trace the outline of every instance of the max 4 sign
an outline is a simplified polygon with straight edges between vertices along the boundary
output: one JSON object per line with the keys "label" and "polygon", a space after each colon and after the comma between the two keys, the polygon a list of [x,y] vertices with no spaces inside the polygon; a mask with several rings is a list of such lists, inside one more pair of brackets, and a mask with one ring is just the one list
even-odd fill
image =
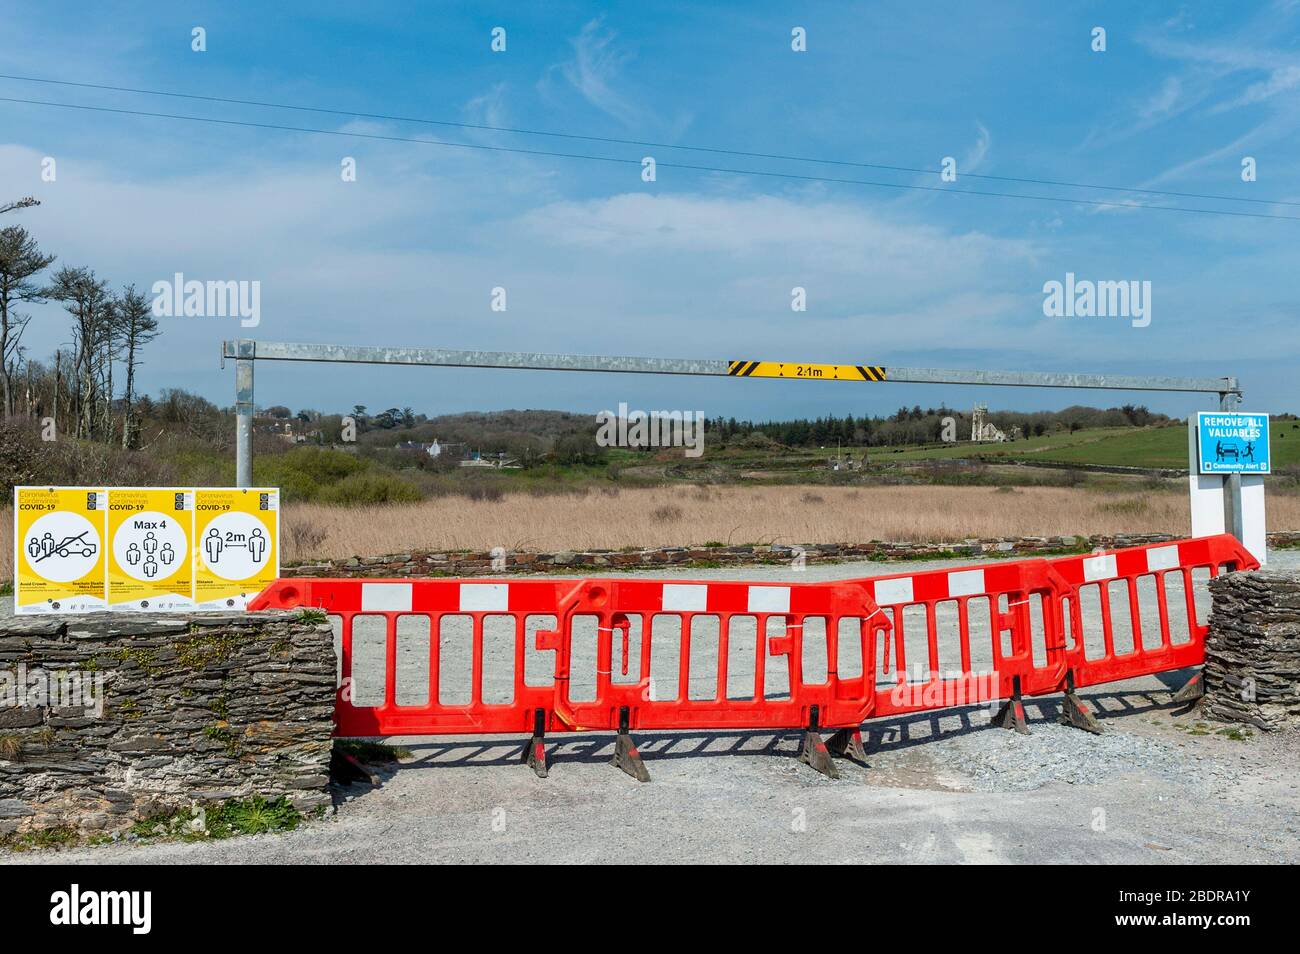
{"label": "max 4 sign", "polygon": [[1271,474],[1268,415],[1261,413],[1221,412],[1198,412],[1197,417],[1197,438],[1199,450],[1199,474]]}

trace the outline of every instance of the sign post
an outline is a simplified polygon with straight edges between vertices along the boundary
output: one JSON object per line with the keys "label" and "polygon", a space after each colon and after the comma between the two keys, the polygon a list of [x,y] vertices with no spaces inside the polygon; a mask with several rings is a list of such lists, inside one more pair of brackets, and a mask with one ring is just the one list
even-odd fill
{"label": "sign post", "polygon": [[[1267,415],[1226,409],[1216,412],[1198,412],[1189,421],[1189,446],[1193,531],[1194,537],[1225,531],[1234,534],[1263,564],[1266,560],[1264,476],[1271,473],[1271,451]],[[1219,496],[1219,514],[1215,514],[1214,497]]]}

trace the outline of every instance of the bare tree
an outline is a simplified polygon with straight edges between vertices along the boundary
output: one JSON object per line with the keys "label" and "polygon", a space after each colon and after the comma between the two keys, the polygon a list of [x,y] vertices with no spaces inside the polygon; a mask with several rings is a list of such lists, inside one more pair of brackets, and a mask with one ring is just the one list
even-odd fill
{"label": "bare tree", "polygon": [[126,366],[125,403],[122,446],[128,449],[134,447],[138,435],[134,413],[134,385],[135,371],[141,363],[140,350],[160,333],[157,318],[153,315],[150,303],[144,294],[137,291],[134,285],[127,285],[115,300],[114,307],[122,340]]}
{"label": "bare tree", "polygon": [[47,297],[61,302],[74,319],[73,364],[76,436],[93,437],[96,390],[102,350],[101,337],[107,329],[106,313],[111,308],[111,297],[107,289],[107,282],[96,278],[94,271],[88,268],[64,266],[55,273],[53,283],[45,292]]}
{"label": "bare tree", "polygon": [[40,205],[40,201],[33,197],[29,196],[18,200],[0,205],[0,214],[23,209]]}
{"label": "bare tree", "polygon": [[17,308],[20,303],[37,303],[44,300],[43,291],[33,278],[55,260],[55,256],[42,253],[36,241],[21,227],[11,226],[0,230],[0,387],[3,391],[0,406],[0,417],[8,417],[15,412],[13,383],[20,356],[20,343],[22,335],[30,319],[30,315],[19,312]]}

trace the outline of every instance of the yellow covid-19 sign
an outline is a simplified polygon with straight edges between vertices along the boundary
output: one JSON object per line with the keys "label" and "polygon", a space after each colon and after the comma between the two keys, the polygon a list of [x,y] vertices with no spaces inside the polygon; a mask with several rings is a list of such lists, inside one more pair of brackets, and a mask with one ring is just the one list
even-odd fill
{"label": "yellow covid-19 sign", "polygon": [[157,611],[188,609],[193,607],[193,562],[190,556],[193,533],[194,491],[151,488],[113,488],[108,491],[108,601],[110,609]]}
{"label": "yellow covid-19 sign", "polygon": [[44,488],[18,487],[15,491],[15,612],[21,614],[90,612],[107,608],[105,580],[106,489],[77,487]]}
{"label": "yellow covid-19 sign", "polygon": [[196,609],[239,610],[279,575],[279,495],[276,489],[17,487],[15,491],[15,612],[20,614],[89,612],[99,610],[146,612]]}
{"label": "yellow covid-19 sign", "polygon": [[195,579],[194,590],[196,602],[201,609],[241,609],[278,576],[278,535],[279,493],[273,489],[200,489],[195,492]]}

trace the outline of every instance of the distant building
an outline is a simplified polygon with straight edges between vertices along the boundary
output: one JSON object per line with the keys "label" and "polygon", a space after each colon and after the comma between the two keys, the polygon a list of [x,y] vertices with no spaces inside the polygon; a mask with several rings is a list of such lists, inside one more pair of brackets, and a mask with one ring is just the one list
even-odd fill
{"label": "distant building", "polygon": [[971,442],[1004,442],[1018,439],[1021,435],[1020,427],[1013,427],[1010,434],[1004,432],[987,419],[987,404],[975,404],[972,413],[972,423]]}
{"label": "distant building", "polygon": [[436,439],[430,443],[408,441],[396,443],[397,449],[404,450],[422,451],[432,458],[438,458],[446,452],[450,456],[456,448],[464,448],[465,444],[443,444]]}

